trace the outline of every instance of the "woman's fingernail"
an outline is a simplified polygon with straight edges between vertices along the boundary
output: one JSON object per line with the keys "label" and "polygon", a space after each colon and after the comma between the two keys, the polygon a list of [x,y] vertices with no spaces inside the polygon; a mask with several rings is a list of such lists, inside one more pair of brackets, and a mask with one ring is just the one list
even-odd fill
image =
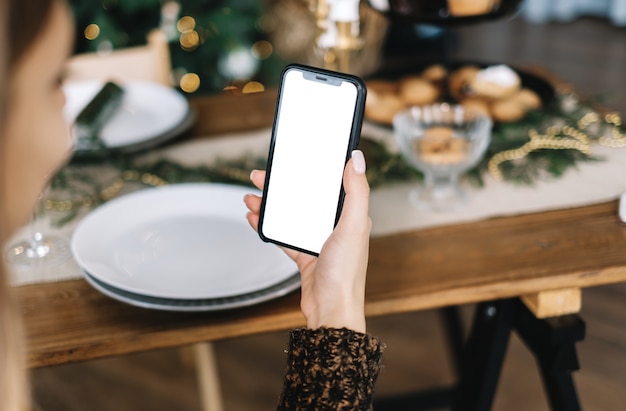
{"label": "woman's fingernail", "polygon": [[251,181],[253,179],[253,175],[258,171],[255,169],[253,169],[250,174],[250,177],[249,177]]}
{"label": "woman's fingernail", "polygon": [[352,152],[352,163],[354,171],[358,174],[364,174],[366,170],[366,165],[364,156],[361,150],[355,150],[353,151]]}

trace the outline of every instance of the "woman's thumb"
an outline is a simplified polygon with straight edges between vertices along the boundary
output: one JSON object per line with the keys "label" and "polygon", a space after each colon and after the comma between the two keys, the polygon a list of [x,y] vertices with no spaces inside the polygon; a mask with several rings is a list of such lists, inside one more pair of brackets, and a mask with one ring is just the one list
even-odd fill
{"label": "woman's thumb", "polygon": [[370,191],[368,182],[365,174],[366,168],[365,158],[360,150],[353,150],[351,158],[348,162],[344,171],[344,177],[343,181],[345,196],[342,213],[340,220],[340,224],[347,224],[353,229],[365,226],[369,230],[370,223],[368,214],[369,210],[369,195]]}

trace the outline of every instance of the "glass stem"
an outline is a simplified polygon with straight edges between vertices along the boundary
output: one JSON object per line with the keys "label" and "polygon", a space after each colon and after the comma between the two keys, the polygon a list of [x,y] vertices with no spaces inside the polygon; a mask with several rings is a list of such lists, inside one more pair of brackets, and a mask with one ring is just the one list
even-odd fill
{"label": "glass stem", "polygon": [[441,188],[439,189],[455,187],[457,183],[458,176],[455,174],[446,175],[434,174],[425,174],[425,185],[431,189]]}
{"label": "glass stem", "polygon": [[41,231],[35,230],[31,236],[29,241],[30,245],[30,253],[32,254],[31,258],[41,258],[46,256],[50,253],[50,248],[47,244]]}
{"label": "glass stem", "polygon": [[39,258],[46,257],[50,252],[50,248],[46,241],[43,233],[40,228],[40,224],[39,218],[43,213],[43,198],[48,189],[46,187],[39,195],[38,197],[32,213],[32,219],[29,225],[30,233],[28,241],[29,245],[29,249],[26,254],[30,258]]}

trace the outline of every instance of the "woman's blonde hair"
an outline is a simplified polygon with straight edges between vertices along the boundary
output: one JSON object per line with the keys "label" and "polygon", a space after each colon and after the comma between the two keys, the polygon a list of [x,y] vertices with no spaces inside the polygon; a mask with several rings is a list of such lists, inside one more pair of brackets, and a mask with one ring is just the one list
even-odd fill
{"label": "woman's blonde hair", "polygon": [[[12,90],[10,86],[12,71],[23,54],[34,42],[50,14],[52,0],[0,0],[0,174],[0,249],[3,250],[9,235],[6,208],[6,202],[10,200],[6,191],[5,182],[9,171],[5,167],[5,142],[8,137],[4,132]],[[0,411],[22,411],[30,409],[30,395],[24,357],[25,345],[19,311],[11,288],[8,283],[8,275],[0,257]]]}

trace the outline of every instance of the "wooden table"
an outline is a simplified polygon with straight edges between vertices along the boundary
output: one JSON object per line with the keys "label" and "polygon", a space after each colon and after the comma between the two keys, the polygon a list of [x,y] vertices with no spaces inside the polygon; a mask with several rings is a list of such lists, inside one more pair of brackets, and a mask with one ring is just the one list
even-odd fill
{"label": "wooden table", "polygon": [[[626,281],[626,226],[617,219],[617,203],[611,202],[582,208],[494,219],[480,222],[436,228],[372,239],[368,276],[366,313],[369,317],[539,293],[543,291],[588,287]],[[154,311],[129,306],[106,297],[81,280],[22,286],[16,289],[23,310],[25,325],[29,341],[28,364],[33,368],[160,348],[178,346],[201,341],[210,341],[301,326],[304,322],[299,310],[298,293],[260,305],[226,312],[185,314]]]}
{"label": "wooden table", "polygon": [[[626,226],[618,220],[616,201],[586,207],[495,219],[485,221],[428,229],[372,239],[368,276],[366,314],[370,317],[520,296],[540,313],[544,295],[568,296],[580,289],[626,281]],[[81,280],[16,287],[16,292],[21,304],[29,343],[28,366],[41,367],[161,348],[180,346],[302,326],[304,321],[299,309],[299,296],[297,292],[282,298],[252,307],[213,313],[178,313],[147,310],[124,304],[106,297]],[[192,133],[196,135],[270,125],[275,94],[270,92],[257,96],[234,97],[225,99],[207,98],[192,102],[199,112],[199,121]],[[255,117],[239,114],[239,120],[232,118],[233,113],[250,113],[241,104],[263,112]],[[214,113],[210,117],[202,112]]]}

